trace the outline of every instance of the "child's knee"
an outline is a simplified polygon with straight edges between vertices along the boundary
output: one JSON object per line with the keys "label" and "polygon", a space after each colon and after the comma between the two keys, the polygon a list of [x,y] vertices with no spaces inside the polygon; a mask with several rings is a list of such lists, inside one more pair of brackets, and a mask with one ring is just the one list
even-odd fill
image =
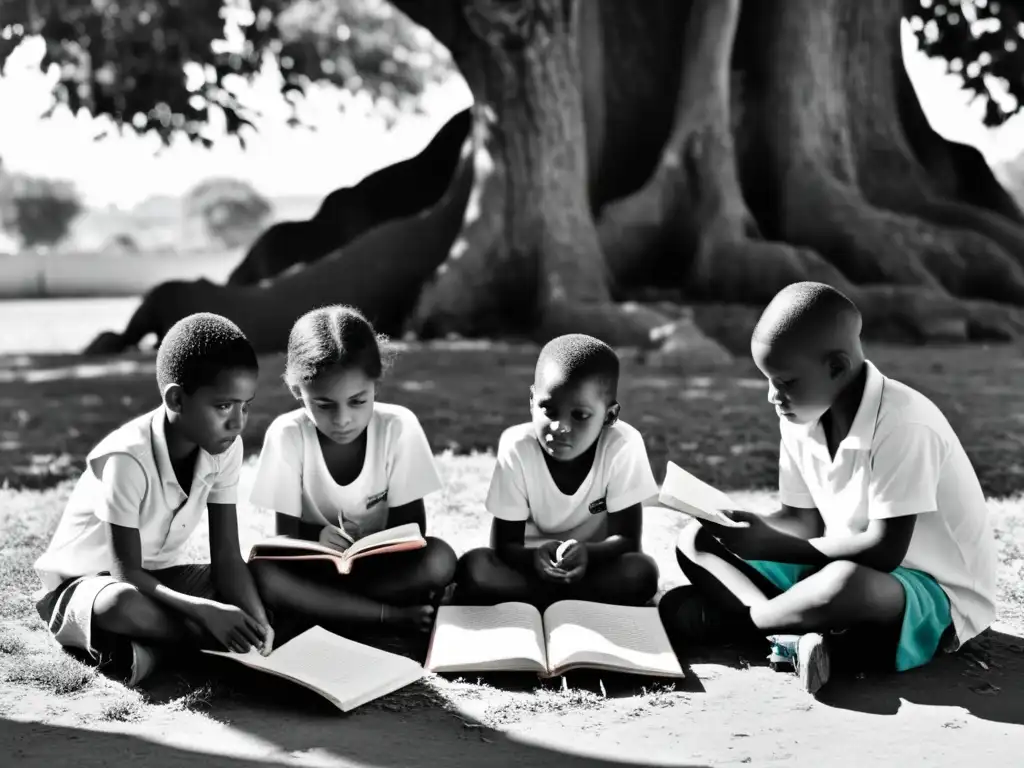
{"label": "child's knee", "polygon": [[491,548],[482,547],[465,552],[458,561],[455,578],[456,582],[462,587],[473,590],[488,590],[493,588],[495,580],[496,562],[496,553]]}
{"label": "child's knee", "polygon": [[638,552],[630,552],[621,556],[619,564],[618,575],[623,587],[631,593],[652,598],[657,591],[660,573],[656,562],[648,555]]}
{"label": "child's knee", "polygon": [[452,582],[455,576],[458,559],[450,545],[440,539],[428,537],[425,555],[422,564],[424,581],[432,588],[442,589]]}
{"label": "child's knee", "polygon": [[707,552],[707,541],[709,534],[698,521],[692,521],[683,527],[676,541],[677,559],[695,562],[703,553]]}
{"label": "child's knee", "polygon": [[111,633],[130,636],[145,634],[147,630],[162,620],[162,612],[159,606],[132,586],[125,583],[116,583],[104,588],[96,597],[93,607],[93,620],[99,628]]}

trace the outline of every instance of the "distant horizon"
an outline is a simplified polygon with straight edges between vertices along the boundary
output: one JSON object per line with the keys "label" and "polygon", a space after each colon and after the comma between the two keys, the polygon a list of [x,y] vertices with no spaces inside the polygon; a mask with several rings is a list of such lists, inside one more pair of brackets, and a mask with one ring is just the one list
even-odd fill
{"label": "distant horizon", "polygon": [[[317,130],[288,127],[289,108],[278,94],[279,75],[271,69],[241,90],[243,102],[260,113],[258,133],[247,135],[248,151],[241,150],[236,140],[221,134],[209,151],[178,137],[164,150],[156,137],[118,136],[115,131],[98,143],[92,139],[112,124],[60,108],[49,120],[39,117],[50,105],[50,88],[54,78],[37,69],[44,44],[38,39],[21,45],[8,60],[7,75],[0,79],[0,105],[19,105],[14,109],[0,107],[0,157],[9,170],[74,182],[88,208],[129,210],[153,196],[181,197],[195,184],[214,175],[245,180],[269,199],[322,197],[335,188],[352,184],[379,168],[415,154],[450,116],[472,104],[472,97],[461,76],[428,91],[422,101],[423,114],[402,114],[392,130],[373,111],[366,94],[352,95],[321,86],[312,87],[299,107],[299,115]],[[982,125],[983,105],[960,87],[958,78],[946,72],[946,63],[921,54],[908,24],[903,25],[904,59],[924,110],[935,129],[946,138],[976,146],[994,167],[1024,155],[1024,114],[993,130]]]}

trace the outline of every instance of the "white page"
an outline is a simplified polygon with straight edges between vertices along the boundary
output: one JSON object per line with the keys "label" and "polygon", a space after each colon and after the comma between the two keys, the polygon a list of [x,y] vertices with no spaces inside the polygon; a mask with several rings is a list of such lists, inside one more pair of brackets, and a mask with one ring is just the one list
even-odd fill
{"label": "white page", "polygon": [[438,611],[426,665],[426,669],[437,672],[482,671],[525,671],[544,672],[547,667],[547,658],[543,643],[543,631],[540,616],[536,608],[526,603],[509,602],[493,606],[442,606]]}
{"label": "white page", "polygon": [[735,522],[722,513],[721,510],[743,509],[725,493],[702,481],[674,463],[669,461],[667,466],[666,477],[659,495],[659,501],[667,507],[683,512],[699,519],[703,519],[729,527],[745,527],[744,523]]}
{"label": "white page", "polygon": [[684,675],[663,627],[657,608],[616,606],[592,602],[567,600],[556,602],[543,614],[547,633],[547,646],[550,670],[557,672],[576,666],[589,666],[657,676],[680,677]]}
{"label": "white page", "polygon": [[267,657],[263,657],[255,649],[246,654],[214,651],[204,651],[209,654],[225,657],[262,671],[280,676],[318,692],[344,711],[349,711],[367,702],[410,684],[423,677],[424,669],[413,660],[347,639],[315,626],[276,649]]}
{"label": "white page", "polygon": [[350,557],[361,552],[383,545],[420,540],[422,537],[418,523],[408,523],[403,525],[383,530],[366,536],[360,539],[346,551],[346,555]]}

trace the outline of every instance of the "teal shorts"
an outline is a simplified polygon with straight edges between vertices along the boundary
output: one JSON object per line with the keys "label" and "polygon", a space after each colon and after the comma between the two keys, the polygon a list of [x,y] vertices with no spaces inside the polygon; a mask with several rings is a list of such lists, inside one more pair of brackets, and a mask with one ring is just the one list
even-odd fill
{"label": "teal shorts", "polygon": [[[906,602],[895,663],[896,671],[905,671],[923,665],[932,659],[938,650],[944,634],[952,624],[948,597],[933,577],[921,571],[899,567],[891,573],[903,586]],[[784,592],[804,578],[817,570],[815,566],[767,561],[750,560],[746,562]]]}

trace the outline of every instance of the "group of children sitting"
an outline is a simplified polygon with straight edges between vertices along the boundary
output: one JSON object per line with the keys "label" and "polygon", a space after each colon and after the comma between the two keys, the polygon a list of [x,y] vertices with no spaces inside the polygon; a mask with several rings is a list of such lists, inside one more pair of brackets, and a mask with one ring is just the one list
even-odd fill
{"label": "group of children sitting", "polygon": [[[619,360],[609,345],[579,333],[556,338],[541,350],[530,395],[531,421],[504,430],[485,504],[492,521],[489,544],[457,557],[450,544],[430,536],[424,549],[364,559],[345,577],[323,561],[242,560],[236,510],[243,453],[241,436],[257,389],[257,358],[243,333],[225,317],[198,313],[175,324],[160,345],[156,367],[162,405],[113,431],[92,450],[48,548],[35,564],[42,583],[38,609],[57,641],[135,685],[153,668],[159,648],[272,652],[276,639],[313,623],[349,637],[370,630],[428,634],[441,601],[485,605],[521,600],[542,607],[562,598],[631,605],[652,604],[658,591],[659,567],[641,548],[643,508],[659,491],[640,432],[619,418]],[[676,557],[690,584],[662,594],[657,610],[676,648],[760,638],[777,658],[791,658],[805,688],[813,694],[828,680],[832,659],[856,668],[911,669],[973,638],[994,620],[995,544],[982,489],[961,444],[938,408],[924,395],[885,376],[863,356],[860,312],[841,292],[820,283],[797,283],[781,291],[763,312],[750,345],[780,423],[779,511],[770,515],[728,512],[739,527],[694,521],[679,536]],[[356,309],[336,305],[311,311],[297,321],[289,336],[285,381],[300,407],[275,419],[267,430],[249,503],[275,512],[277,533],[344,549],[362,536],[413,521],[427,534],[424,497],[442,487],[427,437],[415,415],[405,407],[376,402],[376,389],[389,361],[388,346]],[[187,542],[208,509],[211,564],[184,563]]]}

